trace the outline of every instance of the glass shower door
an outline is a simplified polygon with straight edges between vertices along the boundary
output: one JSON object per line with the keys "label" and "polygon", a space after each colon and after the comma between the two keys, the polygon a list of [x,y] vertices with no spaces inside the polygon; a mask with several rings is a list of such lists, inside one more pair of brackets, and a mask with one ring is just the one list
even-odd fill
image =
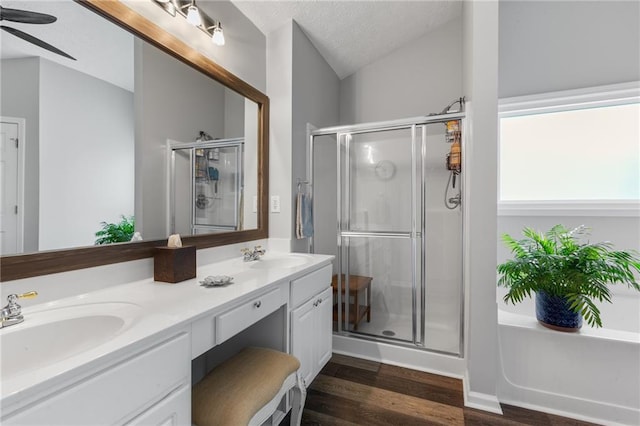
{"label": "glass shower door", "polygon": [[339,134],[339,186],[340,214],[338,239],[340,246],[340,274],[334,275],[334,301],[339,330],[419,344],[421,332],[420,324],[422,291],[420,211],[421,207],[421,127],[411,126],[402,128],[386,129]]}

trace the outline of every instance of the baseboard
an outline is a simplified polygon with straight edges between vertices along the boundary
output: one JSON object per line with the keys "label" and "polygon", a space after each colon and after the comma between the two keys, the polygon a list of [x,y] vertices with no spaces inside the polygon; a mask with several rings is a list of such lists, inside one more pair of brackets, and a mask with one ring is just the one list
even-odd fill
{"label": "baseboard", "polygon": [[472,391],[469,388],[468,372],[466,373],[463,382],[463,387],[464,405],[467,407],[473,408],[502,415],[503,413],[497,395],[488,394]]}
{"label": "baseboard", "polygon": [[464,359],[454,356],[441,354],[419,349],[410,348],[345,336],[333,335],[333,352],[338,354],[345,355],[378,362],[458,379],[462,379],[464,370]]}

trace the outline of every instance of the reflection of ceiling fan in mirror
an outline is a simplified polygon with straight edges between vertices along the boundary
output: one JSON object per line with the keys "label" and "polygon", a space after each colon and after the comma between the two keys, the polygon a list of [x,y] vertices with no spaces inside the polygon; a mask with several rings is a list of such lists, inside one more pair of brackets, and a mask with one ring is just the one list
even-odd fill
{"label": "reflection of ceiling fan in mirror", "polygon": [[[0,6],[0,21],[6,20],[19,23],[32,24],[49,24],[55,22],[57,18],[51,15],[31,11],[7,8]],[[49,51],[70,59],[75,60],[75,58],[46,42],[18,29],[4,25],[0,25],[0,28],[12,35]]]}

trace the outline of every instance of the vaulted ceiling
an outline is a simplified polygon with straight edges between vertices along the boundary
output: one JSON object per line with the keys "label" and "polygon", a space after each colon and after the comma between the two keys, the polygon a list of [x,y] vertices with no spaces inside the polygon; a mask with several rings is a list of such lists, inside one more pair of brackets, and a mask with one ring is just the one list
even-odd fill
{"label": "vaulted ceiling", "polygon": [[316,48],[341,79],[409,42],[422,36],[461,14],[462,2],[457,0],[434,1],[430,0],[418,1],[395,0],[391,1],[358,1],[350,0],[334,1],[312,0],[278,1],[230,0],[266,35],[281,27],[291,20],[296,21]]}

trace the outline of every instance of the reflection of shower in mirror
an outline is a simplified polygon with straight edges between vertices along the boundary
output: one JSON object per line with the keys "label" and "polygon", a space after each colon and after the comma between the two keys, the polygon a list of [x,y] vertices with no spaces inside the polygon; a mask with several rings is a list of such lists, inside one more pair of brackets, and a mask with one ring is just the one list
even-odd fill
{"label": "reflection of shower in mirror", "polygon": [[226,139],[213,139],[203,131],[198,138],[195,142],[185,143],[170,141],[168,145],[169,177],[168,183],[169,193],[169,232],[196,234],[242,230],[243,212],[242,205],[244,138]]}

